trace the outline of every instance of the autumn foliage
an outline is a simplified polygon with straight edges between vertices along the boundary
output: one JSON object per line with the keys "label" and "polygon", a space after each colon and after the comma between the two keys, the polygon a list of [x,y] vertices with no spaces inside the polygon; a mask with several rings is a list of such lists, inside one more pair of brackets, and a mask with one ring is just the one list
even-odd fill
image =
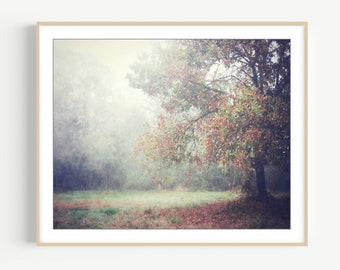
{"label": "autumn foliage", "polygon": [[266,197],[264,164],[277,164],[289,171],[290,156],[290,45],[288,40],[183,40],[170,42],[168,46],[158,48],[149,58],[144,58],[133,66],[129,79],[132,86],[142,89],[159,100],[163,109],[158,118],[158,124],[146,128],[144,136],[140,138],[137,151],[144,153],[147,162],[157,161],[166,166],[180,162],[195,162],[198,166],[209,163],[226,168],[232,164],[245,171],[245,179],[250,180],[255,174],[259,196]]}

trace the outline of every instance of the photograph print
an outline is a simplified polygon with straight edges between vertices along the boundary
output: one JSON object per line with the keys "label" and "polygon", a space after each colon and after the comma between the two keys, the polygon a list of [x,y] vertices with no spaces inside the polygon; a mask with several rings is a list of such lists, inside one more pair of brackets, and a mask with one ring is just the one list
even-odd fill
{"label": "photograph print", "polygon": [[210,22],[124,22],[91,23],[87,22],[38,22],[37,27],[37,190],[37,245],[308,245],[307,140],[307,67],[308,63],[307,22],[256,23]]}
{"label": "photograph print", "polygon": [[75,229],[99,230],[166,229],[171,230],[190,229],[257,229],[277,229],[290,230],[291,224],[291,163],[291,39],[206,39],[53,39],[53,230]]}

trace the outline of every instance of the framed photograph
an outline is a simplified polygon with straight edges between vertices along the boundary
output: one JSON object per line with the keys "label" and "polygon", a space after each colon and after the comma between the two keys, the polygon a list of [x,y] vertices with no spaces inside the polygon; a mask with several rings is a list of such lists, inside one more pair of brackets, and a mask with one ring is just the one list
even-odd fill
{"label": "framed photograph", "polygon": [[308,24],[304,22],[52,22],[37,22],[37,113],[36,117],[37,127],[37,245],[298,245],[303,246],[308,244],[307,187],[307,58]]}

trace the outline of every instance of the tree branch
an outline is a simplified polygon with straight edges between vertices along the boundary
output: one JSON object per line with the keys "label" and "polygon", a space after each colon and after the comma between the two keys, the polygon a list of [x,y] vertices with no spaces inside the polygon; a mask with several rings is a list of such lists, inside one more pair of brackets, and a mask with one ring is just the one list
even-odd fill
{"label": "tree branch", "polygon": [[192,81],[190,81],[188,82],[194,85],[198,86],[202,88],[204,88],[208,90],[219,94],[226,95],[227,95],[227,93],[223,91],[210,87],[210,86],[199,83]]}

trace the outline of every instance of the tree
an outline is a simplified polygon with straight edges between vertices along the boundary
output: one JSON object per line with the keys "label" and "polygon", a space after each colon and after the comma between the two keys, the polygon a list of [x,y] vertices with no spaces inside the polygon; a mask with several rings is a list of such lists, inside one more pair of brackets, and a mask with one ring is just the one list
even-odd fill
{"label": "tree", "polygon": [[289,169],[290,163],[290,40],[179,40],[170,42],[168,46],[159,48],[152,54],[137,61],[128,77],[132,86],[144,90],[148,95],[158,97],[164,109],[163,114],[159,116],[158,124],[151,128],[141,141],[141,147],[149,158],[177,162],[186,160],[200,164],[208,162],[227,167],[232,163],[244,170],[247,179],[251,178],[254,170],[256,180],[258,197],[264,200],[267,196],[264,168],[265,164],[278,164]]}

